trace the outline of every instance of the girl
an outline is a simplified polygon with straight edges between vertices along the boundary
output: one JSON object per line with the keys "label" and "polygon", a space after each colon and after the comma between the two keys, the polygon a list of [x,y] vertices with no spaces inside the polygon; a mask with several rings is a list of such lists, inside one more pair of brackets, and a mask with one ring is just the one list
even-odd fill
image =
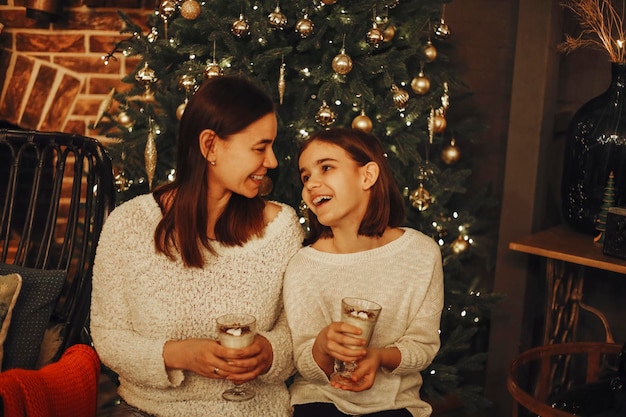
{"label": "girl", "polygon": [[[267,416],[290,417],[292,412],[285,381],[293,372],[292,347],[281,299],[283,276],[289,258],[301,247],[302,233],[294,210],[286,205],[262,200],[259,189],[268,170],[278,166],[272,147],[277,133],[277,122],[272,99],[247,80],[231,77],[220,77],[205,82],[189,101],[181,121],[178,139],[176,179],[148,194],[124,203],[111,213],[102,232],[94,265],[91,316],[91,328],[94,344],[103,362],[119,375],[119,393],[123,400],[112,416],[206,417]],[[255,316],[258,333],[249,347],[234,349],[221,346],[217,340],[216,318],[226,313],[246,313]],[[257,396],[250,401],[232,402],[222,399],[222,391],[242,383],[251,385]]]}
{"label": "girl", "polygon": [[[422,381],[420,372],[430,364],[440,346],[439,329],[443,300],[443,275],[440,249],[432,239],[413,229],[400,227],[405,215],[404,201],[391,173],[382,145],[374,136],[355,130],[336,128],[315,133],[303,145],[299,154],[299,169],[303,185],[302,196],[310,211],[310,234],[305,246],[291,259],[285,275],[284,302],[293,341],[295,363],[298,373],[290,389],[296,417],[361,415],[366,416],[429,416],[432,408],[418,396]],[[365,298],[383,306],[368,349],[363,347],[365,343],[352,335],[361,333],[359,329],[341,321],[340,303],[343,297]],[[335,361],[358,361],[350,384],[330,383]],[[345,345],[359,345],[361,349],[351,349]]]}

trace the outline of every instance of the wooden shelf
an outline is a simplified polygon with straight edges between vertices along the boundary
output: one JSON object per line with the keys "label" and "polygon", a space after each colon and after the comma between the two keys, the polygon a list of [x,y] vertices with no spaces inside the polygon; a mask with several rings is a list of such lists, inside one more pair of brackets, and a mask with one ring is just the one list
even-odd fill
{"label": "wooden shelf", "polygon": [[626,260],[604,255],[602,251],[602,246],[593,242],[593,237],[576,231],[565,225],[560,225],[549,229],[511,241],[509,245],[509,249],[516,251],[548,258],[619,273],[626,274]]}

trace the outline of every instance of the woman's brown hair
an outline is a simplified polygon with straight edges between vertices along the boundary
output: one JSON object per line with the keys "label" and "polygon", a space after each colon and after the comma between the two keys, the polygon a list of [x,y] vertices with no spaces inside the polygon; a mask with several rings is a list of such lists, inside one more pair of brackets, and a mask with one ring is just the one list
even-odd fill
{"label": "woman's brown hair", "polygon": [[[276,110],[270,97],[250,81],[241,78],[224,76],[206,80],[189,101],[180,122],[177,143],[177,156],[175,180],[156,189],[153,194],[163,213],[163,217],[157,226],[154,234],[156,250],[174,260],[177,251],[186,266],[203,267],[205,262],[202,252],[203,247],[215,254],[207,235],[208,199],[208,184],[207,180],[208,164],[199,147],[199,137],[202,130],[211,129],[222,139],[227,140],[229,136],[241,131],[254,122]],[[219,218],[215,227],[215,237],[218,242],[229,246],[242,245],[253,236],[262,234],[264,227],[263,209],[265,204],[260,196],[249,198],[233,193],[224,212]]]}
{"label": "woman's brown hair", "polygon": [[[377,137],[359,130],[343,128],[331,128],[315,133],[307,139],[301,147],[298,154],[298,160],[305,149],[312,143],[318,141],[338,146],[347,152],[355,162],[362,166],[374,161],[379,167],[380,172],[376,183],[372,186],[368,206],[360,225],[358,234],[368,236],[381,236],[387,227],[398,227],[404,222],[406,211],[404,200],[395,180],[384,151],[383,145]],[[313,213],[309,210],[309,223],[310,229],[305,244],[310,244],[322,237],[332,237],[332,231],[330,227],[321,224]]]}

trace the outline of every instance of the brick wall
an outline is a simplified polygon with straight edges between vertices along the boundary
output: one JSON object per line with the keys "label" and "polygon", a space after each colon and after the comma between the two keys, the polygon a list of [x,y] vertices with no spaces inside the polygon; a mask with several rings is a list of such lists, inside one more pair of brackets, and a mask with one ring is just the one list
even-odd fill
{"label": "brick wall", "polygon": [[[121,81],[122,77],[134,68],[138,61],[136,57],[125,57],[120,52],[115,55],[118,60],[110,60],[108,65],[103,65],[102,56],[110,52],[116,43],[128,35],[119,34],[123,24],[116,12],[121,9],[133,18],[137,24],[143,25],[147,20],[147,15],[153,12],[153,7],[142,1],[121,0],[113,1],[76,0],[62,1],[63,6],[58,15],[51,23],[43,19],[34,19],[27,16],[28,0],[0,0],[0,23],[4,25],[0,37],[0,48],[4,49],[4,54],[29,57],[33,62],[47,66],[80,80],[80,89],[72,96],[74,100],[69,100],[70,92],[65,91],[67,116],[60,130],[94,137],[98,137],[97,132],[89,129],[95,120],[100,105],[112,88],[122,90],[127,87]],[[40,82],[33,88],[39,97],[47,96],[40,89],[52,88],[52,83]],[[14,87],[10,79],[0,80],[6,90]],[[41,98],[42,103],[30,103],[28,107],[45,108],[45,100]],[[18,76],[25,77],[22,71],[15,71]],[[107,7],[93,7],[99,4]],[[58,99],[48,100],[58,103]]]}

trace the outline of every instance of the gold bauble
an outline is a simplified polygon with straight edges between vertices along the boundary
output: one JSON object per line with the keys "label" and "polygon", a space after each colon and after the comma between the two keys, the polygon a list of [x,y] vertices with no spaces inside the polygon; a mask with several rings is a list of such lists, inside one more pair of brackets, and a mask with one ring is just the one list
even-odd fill
{"label": "gold bauble", "polygon": [[453,138],[448,146],[444,147],[441,153],[441,157],[444,163],[448,165],[454,165],[460,160],[461,156],[461,152],[459,147],[455,143]]}
{"label": "gold bauble", "polygon": [[436,47],[432,44],[429,40],[423,50],[427,62],[431,62],[435,60],[437,56],[437,51]]}
{"label": "gold bauble", "polygon": [[417,94],[423,95],[428,93],[430,89],[430,81],[421,71],[417,76],[412,79],[411,83],[411,87],[413,91]]}
{"label": "gold bauble", "polygon": [[319,124],[325,127],[329,126],[335,122],[336,118],[335,114],[324,100],[322,104],[317,112],[315,116],[315,121]]}
{"label": "gold bauble", "polygon": [[188,93],[190,93],[196,89],[197,85],[197,82],[196,77],[190,74],[183,74],[179,79],[178,85],[180,89],[182,89]]}
{"label": "gold bauble", "polygon": [[435,24],[433,28],[433,34],[440,39],[444,40],[449,38],[451,34],[451,31],[449,27],[446,23],[443,18],[442,18],[439,23]]}
{"label": "gold bauble", "polygon": [[344,75],[348,74],[353,68],[353,63],[351,57],[344,52],[343,48],[340,53],[333,58],[332,63],[332,68],[337,74]]}
{"label": "gold bauble", "polygon": [[395,26],[393,24],[389,24],[384,28],[383,33],[383,41],[385,42],[389,42],[394,38],[396,30]]}
{"label": "gold bauble", "polygon": [[398,87],[394,83],[391,88],[393,95],[394,106],[399,110],[402,111],[405,109],[410,97],[407,91]]}
{"label": "gold bauble", "polygon": [[429,192],[424,188],[421,183],[418,188],[412,191],[409,197],[412,206],[421,212],[426,210],[430,205],[432,201],[432,198]]}
{"label": "gold bauble", "polygon": [[352,122],[351,126],[353,129],[357,129],[367,133],[371,132],[373,128],[373,123],[371,119],[366,115],[364,110],[362,110],[361,114],[355,117]]}
{"label": "gold bauble", "polygon": [[268,21],[271,27],[277,29],[284,29],[287,23],[287,18],[281,11],[280,7],[276,6],[275,10],[268,15]]}
{"label": "gold bauble", "polygon": [[157,163],[157,151],[154,133],[150,131],[147,138],[146,145],[144,150],[145,168],[148,179],[148,184],[150,189],[152,189],[152,183]]}
{"label": "gold bauble", "polygon": [[295,26],[295,31],[299,34],[301,38],[306,38],[312,34],[314,30],[315,25],[311,19],[309,19],[308,14],[305,14],[302,19],[298,20]]}
{"label": "gold bauble", "polygon": [[376,23],[375,22],[371,28],[370,28],[366,34],[366,40],[369,45],[375,48],[379,47],[380,43],[384,41],[384,36],[383,32],[379,29]]}
{"label": "gold bauble", "polygon": [[166,0],[162,1],[159,7],[159,12],[163,20],[167,20],[173,17],[177,10],[178,5],[177,5],[176,1],[170,0]]}
{"label": "gold bauble", "polygon": [[234,21],[231,26],[231,33],[238,38],[241,38],[250,34],[249,28],[250,28],[249,24],[241,13],[238,20]]}
{"label": "gold bauble", "polygon": [[195,20],[199,16],[201,11],[201,7],[199,3],[195,0],[185,0],[180,7],[180,12],[182,17],[188,20]]}
{"label": "gold bauble", "polygon": [[440,133],[444,132],[447,126],[447,122],[444,116],[440,114],[435,114],[433,118],[433,133]]}
{"label": "gold bauble", "polygon": [[451,248],[454,253],[457,254],[464,252],[469,249],[470,245],[468,241],[464,239],[462,235],[458,235],[460,236],[452,242],[451,243]]}
{"label": "gold bauble", "polygon": [[117,114],[117,122],[123,126],[128,129],[133,126],[134,122],[128,113],[124,111],[121,112]]}
{"label": "gold bauble", "polygon": [[178,120],[181,120],[184,112],[186,108],[187,104],[187,100],[186,100],[178,106],[176,110],[176,116]]}
{"label": "gold bauble", "polygon": [[221,67],[215,62],[212,62],[206,65],[204,72],[204,76],[206,79],[210,79],[221,76],[223,75],[223,71]]}

